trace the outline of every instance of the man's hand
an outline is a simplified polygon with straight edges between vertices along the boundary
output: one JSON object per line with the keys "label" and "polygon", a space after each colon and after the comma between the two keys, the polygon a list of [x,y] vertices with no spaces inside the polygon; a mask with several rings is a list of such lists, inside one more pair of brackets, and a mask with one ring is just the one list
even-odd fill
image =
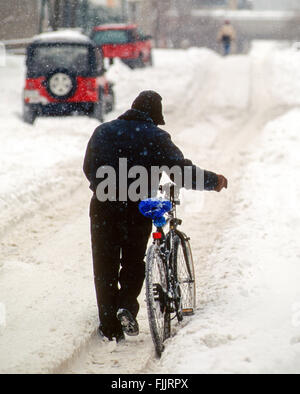
{"label": "man's hand", "polygon": [[218,192],[219,192],[224,188],[228,189],[227,188],[228,186],[228,182],[226,178],[222,175],[217,175],[218,177],[218,183],[214,190]]}

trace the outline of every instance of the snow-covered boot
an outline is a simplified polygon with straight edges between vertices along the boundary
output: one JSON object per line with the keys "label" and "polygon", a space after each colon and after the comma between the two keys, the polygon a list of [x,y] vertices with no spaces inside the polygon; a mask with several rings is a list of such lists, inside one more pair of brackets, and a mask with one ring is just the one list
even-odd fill
{"label": "snow-covered boot", "polygon": [[137,336],[139,333],[139,328],[138,323],[131,313],[126,309],[120,308],[117,313],[117,317],[119,320],[122,326],[123,330],[124,333],[130,336]]}

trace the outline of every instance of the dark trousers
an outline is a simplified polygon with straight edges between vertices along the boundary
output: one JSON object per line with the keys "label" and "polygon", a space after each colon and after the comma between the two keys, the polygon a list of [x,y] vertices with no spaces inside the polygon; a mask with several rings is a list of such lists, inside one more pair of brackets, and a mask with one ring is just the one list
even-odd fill
{"label": "dark trousers", "polygon": [[99,314],[101,328],[105,336],[114,336],[121,332],[121,326],[116,317],[116,313],[119,308],[126,308],[136,317],[138,313],[139,306],[137,299],[141,291],[143,285],[145,274],[145,266],[144,259],[148,241],[152,228],[152,224],[151,220],[145,218],[138,210],[138,204],[130,202],[100,202],[93,196],[90,206],[91,232],[94,276],[94,280]]}
{"label": "dark trousers", "polygon": [[224,56],[226,56],[230,54],[231,48],[231,39],[228,37],[226,36],[222,39],[224,51]]}

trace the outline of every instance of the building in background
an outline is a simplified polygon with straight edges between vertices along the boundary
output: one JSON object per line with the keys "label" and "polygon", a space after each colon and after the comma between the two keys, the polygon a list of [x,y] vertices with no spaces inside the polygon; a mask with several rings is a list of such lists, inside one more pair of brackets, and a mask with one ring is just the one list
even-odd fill
{"label": "building in background", "polygon": [[16,39],[23,38],[31,37],[38,32],[39,18],[39,0],[0,0],[0,40]]}
{"label": "building in background", "polygon": [[252,0],[253,2],[253,9],[256,10],[273,10],[292,11],[300,11],[300,1],[298,0]]}
{"label": "building in background", "polygon": [[[160,23],[158,23],[156,15],[153,10],[154,20],[152,24],[155,33],[160,38],[155,42],[159,46],[165,46],[161,44],[166,42],[168,47],[184,47],[191,46],[206,47],[219,51],[220,49],[216,39],[217,32],[226,19],[230,20],[237,32],[236,49],[236,53],[245,53],[250,48],[252,40],[271,40],[300,41],[300,0],[235,0],[221,1],[213,0],[209,1],[203,0],[170,0],[171,4],[170,8],[165,12],[159,12]],[[155,23],[157,23],[160,29],[155,28]],[[166,0],[162,0],[161,3],[165,3]],[[148,2],[155,0],[144,0]]]}
{"label": "building in background", "polygon": [[96,24],[108,22],[119,22],[128,18],[128,0],[0,0],[0,41],[20,39],[27,39],[40,32],[62,28],[81,28],[87,32]]}
{"label": "building in background", "polygon": [[217,50],[216,37],[218,29],[225,19],[230,19],[238,33],[237,46],[237,52],[246,52],[252,39],[262,39],[300,41],[300,0],[0,0],[0,41],[24,38],[29,38],[41,31],[53,30],[63,27],[80,27],[87,33],[96,25],[107,23],[122,22],[137,23],[143,32],[152,36],[157,47],[170,47],[204,46]]}
{"label": "building in background", "polygon": [[251,9],[252,7],[252,0],[193,0],[193,5],[195,8],[212,9]]}
{"label": "building in background", "polygon": [[193,0],[193,6],[197,8],[203,8],[207,9],[214,8],[227,8],[227,0]]}

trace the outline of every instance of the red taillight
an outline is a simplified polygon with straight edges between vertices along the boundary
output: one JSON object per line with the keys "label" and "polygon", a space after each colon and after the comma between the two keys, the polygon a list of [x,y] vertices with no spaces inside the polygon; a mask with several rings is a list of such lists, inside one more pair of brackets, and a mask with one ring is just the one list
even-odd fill
{"label": "red taillight", "polygon": [[38,89],[38,90],[43,88],[43,83],[45,79],[44,77],[41,77],[37,78],[27,78],[26,81],[25,85],[25,89],[31,90]]}
{"label": "red taillight", "polygon": [[153,235],[153,239],[161,239],[162,237],[162,233],[160,232],[154,232]]}
{"label": "red taillight", "polygon": [[25,88],[28,89],[34,89],[35,87],[35,83],[31,80],[26,80],[26,83]]}

